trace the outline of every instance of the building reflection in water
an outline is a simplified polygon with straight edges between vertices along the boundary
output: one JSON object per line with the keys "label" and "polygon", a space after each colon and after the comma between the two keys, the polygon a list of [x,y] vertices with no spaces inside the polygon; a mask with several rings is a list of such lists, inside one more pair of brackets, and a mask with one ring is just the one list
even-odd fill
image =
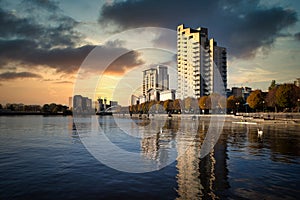
{"label": "building reflection in water", "polygon": [[[172,120],[166,120],[164,124],[164,120],[161,121],[157,120],[150,124],[151,125],[150,129],[152,130],[156,130],[156,132],[150,131],[145,131],[143,132],[143,136],[141,140],[141,147],[143,155],[149,159],[157,161],[159,166],[163,167],[170,163],[170,160],[177,158],[175,157],[177,156],[173,154],[177,154],[176,149],[176,145],[174,139],[178,128],[177,123],[172,123]],[[145,128],[149,129],[149,127]]]}
{"label": "building reflection in water", "polygon": [[[208,155],[200,159],[200,151],[210,125],[210,121],[204,119],[196,120],[173,117],[175,118],[168,120],[157,119],[153,120],[138,120],[134,121],[127,119],[122,119],[126,125],[129,123],[128,127],[134,129],[138,128],[136,132],[129,136],[119,131],[118,126],[111,117],[104,117],[99,119],[100,126],[108,137],[122,148],[135,146],[134,150],[150,160],[154,160],[159,165],[159,169],[174,161],[176,165],[177,173],[172,175],[177,182],[177,199],[207,199],[246,198],[251,194],[260,194],[256,191],[256,187],[265,188],[274,180],[278,180],[282,175],[281,170],[278,174],[277,168],[261,168],[261,162],[268,167],[270,161],[288,163],[295,162],[295,157],[299,156],[299,125],[290,125],[286,127],[282,125],[267,124],[249,125],[233,123],[228,120],[223,127],[223,131],[214,148]],[[230,188],[228,177],[228,155],[231,159],[230,166],[231,169],[237,169],[245,163],[257,170],[253,172],[249,173],[248,168],[240,170],[237,176],[235,170],[231,170],[230,181],[232,188]],[[76,123],[77,128],[85,128],[86,124],[91,120],[83,118],[83,122]],[[268,173],[272,174],[272,179],[264,180],[259,182],[261,176]],[[257,131],[258,127],[263,129],[263,135],[259,137]],[[270,157],[266,160],[259,160],[259,156]],[[287,171],[285,175],[293,175],[294,171]],[[268,188],[266,191],[268,195],[274,195],[269,193],[272,189]],[[124,142],[128,141],[127,145],[121,146]],[[253,174],[260,178],[252,178]],[[89,132],[80,135],[84,137]],[[72,129],[72,122],[68,128]]]}
{"label": "building reflection in water", "polygon": [[[177,135],[176,139],[178,140],[178,151],[184,150],[186,146],[189,146],[186,151],[181,153],[177,160],[177,166],[178,172],[177,176],[178,186],[178,199],[218,199],[221,195],[223,198],[225,194],[220,193],[229,188],[229,184],[227,180],[228,173],[226,161],[227,157],[226,150],[227,147],[226,142],[226,136],[221,135],[221,137],[215,146],[213,151],[211,151],[208,155],[201,159],[199,157],[199,153],[206,134],[208,129],[209,122],[200,121],[196,137],[194,139],[193,144],[190,143],[190,139],[188,135]],[[184,132],[190,132],[188,123],[184,123],[181,127],[183,128]],[[218,189],[218,193],[214,192]]]}
{"label": "building reflection in water", "polygon": [[[176,177],[178,185],[177,189],[178,197],[177,199],[216,199],[224,197],[226,190],[230,187],[227,178],[228,174],[226,158],[227,160],[227,136],[223,134],[215,146],[214,150],[205,157],[200,160],[200,150],[209,126],[209,121],[197,121],[178,118],[179,119],[167,120],[161,130],[156,133],[148,137],[144,137],[141,141],[143,155],[150,159],[156,160],[164,164],[165,160],[168,160],[169,150],[172,146],[174,144],[177,152],[177,173]],[[156,130],[160,127],[151,127]]]}

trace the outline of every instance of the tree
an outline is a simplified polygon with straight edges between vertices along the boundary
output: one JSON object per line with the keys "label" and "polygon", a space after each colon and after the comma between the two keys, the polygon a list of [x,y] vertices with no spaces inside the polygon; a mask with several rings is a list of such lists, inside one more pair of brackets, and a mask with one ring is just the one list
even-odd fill
{"label": "tree", "polygon": [[270,90],[271,87],[269,87],[269,89],[268,93],[266,97],[266,103],[269,108],[274,108],[275,112],[277,111],[276,96],[276,94],[278,87],[274,87]]}
{"label": "tree", "polygon": [[245,109],[243,105],[245,104],[245,99],[244,101],[243,97],[239,96],[240,97],[235,97],[234,95],[230,95],[232,96],[228,97],[227,102],[227,107],[228,111],[232,111],[236,112],[241,111],[245,111]]}
{"label": "tree", "polygon": [[163,108],[164,106],[164,110],[168,112],[169,102],[169,100],[165,100],[167,101],[164,101]]}
{"label": "tree", "polygon": [[293,84],[282,84],[284,85],[280,85],[276,92],[275,97],[276,95],[276,104],[282,108],[292,108],[296,106],[297,106],[297,101],[300,97],[300,88],[296,86]]}
{"label": "tree", "polygon": [[144,113],[145,107],[145,103],[141,103],[140,105],[139,103],[139,111],[140,113]]}
{"label": "tree", "polygon": [[148,112],[153,113],[156,111],[156,101],[153,100],[149,102],[148,105]]}
{"label": "tree", "polygon": [[160,113],[164,113],[164,109],[163,104],[164,106],[164,101],[160,101],[158,102],[160,106],[159,107],[159,111]]}
{"label": "tree", "polygon": [[132,105],[132,113],[136,113],[134,114],[138,113],[138,106],[136,105]]}
{"label": "tree", "polygon": [[151,102],[145,102],[143,108],[143,113],[148,114],[149,110],[149,103]]}
{"label": "tree", "polygon": [[173,110],[173,101],[171,100],[168,100],[164,101],[164,102],[163,106],[165,110],[165,111],[169,113],[170,112]]}
{"label": "tree", "polygon": [[58,109],[57,105],[55,103],[51,103],[49,106],[49,109],[50,113],[57,113]]}
{"label": "tree", "polygon": [[156,111],[159,113],[163,113],[164,110],[163,107],[164,102],[163,101],[159,101],[157,102],[156,103]]}
{"label": "tree", "polygon": [[179,112],[181,112],[181,101],[178,99],[176,99],[173,103],[173,107],[174,111],[178,113]]}
{"label": "tree", "polygon": [[192,98],[190,97],[188,97],[184,99],[184,107],[186,111],[190,111],[192,107]]}
{"label": "tree", "polygon": [[235,110],[236,108],[236,104],[237,100],[235,96],[233,95],[232,95],[228,97],[227,102],[227,109],[231,110]]}
{"label": "tree", "polygon": [[247,102],[252,109],[256,109],[257,110],[262,108],[263,106],[264,101],[263,94],[261,90],[256,90],[252,92],[251,93],[247,99]]}
{"label": "tree", "polygon": [[198,105],[201,110],[204,110],[205,109],[205,105],[207,97],[208,96],[203,96],[199,98],[198,101]]}
{"label": "tree", "polygon": [[141,113],[142,111],[142,104],[138,104],[137,107],[137,113]]}
{"label": "tree", "polygon": [[50,109],[49,104],[44,104],[42,108],[42,112],[47,113],[51,112],[50,111]]}
{"label": "tree", "polygon": [[198,104],[198,100],[194,98],[192,98],[191,101],[191,107],[190,111],[193,113],[200,113],[200,110]]}
{"label": "tree", "polygon": [[3,109],[2,104],[0,104],[0,109]]}
{"label": "tree", "polygon": [[205,110],[210,109],[211,107],[211,101],[209,96],[204,96],[200,97],[200,98],[198,102],[198,106],[199,104],[200,109]]}
{"label": "tree", "polygon": [[268,89],[269,91],[275,88],[276,86],[276,81],[274,80],[272,80],[270,85]]}

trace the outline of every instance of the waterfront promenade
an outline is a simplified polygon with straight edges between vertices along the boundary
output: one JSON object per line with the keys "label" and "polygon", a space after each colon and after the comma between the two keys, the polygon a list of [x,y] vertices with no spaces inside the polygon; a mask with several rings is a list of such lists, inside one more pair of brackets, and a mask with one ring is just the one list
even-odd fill
{"label": "waterfront promenade", "polygon": [[[227,121],[240,122],[252,122],[261,123],[288,124],[299,124],[300,126],[300,113],[238,113],[235,115],[226,114],[224,119]],[[220,116],[224,117],[224,115],[208,114],[173,114],[169,117],[168,114],[151,114],[149,115],[145,114],[139,115],[141,114],[132,114],[132,117],[128,114],[112,114],[117,117],[135,118],[148,119],[161,118],[176,118],[195,119],[199,119],[210,118],[213,116]]]}

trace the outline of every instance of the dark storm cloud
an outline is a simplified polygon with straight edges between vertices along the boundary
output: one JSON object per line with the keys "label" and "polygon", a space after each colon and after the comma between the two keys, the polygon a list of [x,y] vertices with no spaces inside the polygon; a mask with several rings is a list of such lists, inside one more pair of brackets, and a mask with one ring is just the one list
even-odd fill
{"label": "dark storm cloud", "polygon": [[[106,72],[113,73],[122,74],[127,69],[141,65],[145,62],[140,58],[140,54],[135,51],[131,51],[122,47],[110,46],[108,42],[107,44],[101,46],[97,46],[87,45],[79,48],[73,49],[75,48],[56,49],[46,52],[40,52],[38,57],[33,57],[31,61],[35,62],[37,64],[42,61],[42,62],[46,62],[49,66],[53,67],[59,72],[64,72],[68,73],[77,71],[83,62],[86,58],[92,62],[87,61],[90,65],[84,69],[92,71],[96,73],[101,71],[105,67],[109,66],[106,70]],[[91,58],[87,57],[90,52],[96,48],[96,57]],[[112,63],[108,65],[107,61],[112,61]]]}
{"label": "dark storm cloud", "polygon": [[[22,13],[26,13],[21,17],[13,12],[0,8],[0,69],[10,71],[8,67],[11,63],[20,64],[24,67],[33,68],[36,66],[44,66],[56,69],[57,72],[68,73],[76,72],[86,57],[96,46],[92,45],[84,45],[79,48],[77,44],[84,43],[84,38],[76,29],[78,22],[71,18],[62,14],[56,2],[45,0],[31,0],[21,2]],[[122,47],[124,42],[118,40],[111,41],[104,45],[99,47],[100,51],[98,52],[101,58],[96,61],[95,65],[90,67],[95,69],[106,59],[113,55],[118,55],[122,52],[127,53],[129,50]],[[135,66],[141,62],[138,57],[137,53],[133,52],[115,62],[110,69],[119,73],[130,66]]]}
{"label": "dark storm cloud", "polygon": [[35,38],[35,36],[41,35],[43,31],[41,26],[36,24],[32,24],[28,19],[24,18],[19,18],[12,13],[8,11],[6,11],[0,8],[0,27],[1,25],[0,37],[4,38],[21,37],[31,37]]}
{"label": "dark storm cloud", "polygon": [[35,11],[33,10],[28,11],[25,13],[32,13],[25,17],[21,17],[12,12],[0,8],[0,26],[1,28],[0,37],[5,38],[20,38],[24,39],[25,38],[37,42],[39,46],[45,48],[49,48],[57,46],[61,47],[72,46],[76,45],[81,39],[82,37],[79,32],[76,31],[75,28],[79,23],[69,17],[63,15],[59,13],[45,12],[43,15],[43,17],[34,15]]}
{"label": "dark storm cloud", "polygon": [[43,77],[35,73],[27,72],[4,72],[6,73],[1,73],[0,76],[0,80],[9,80],[13,79],[28,78],[41,78]]}
{"label": "dark storm cloud", "polygon": [[122,74],[126,72],[126,70],[145,64],[145,63],[146,62],[139,58],[141,55],[139,52],[135,51],[131,51],[129,52],[124,54],[119,57],[113,62],[110,64],[106,70],[106,72],[114,74]]}
{"label": "dark storm cloud", "polygon": [[[0,25],[1,29],[0,34],[0,68],[5,69],[10,62],[13,62],[23,64],[32,68],[32,65],[42,65],[51,67],[63,72],[72,72],[76,70],[85,57],[93,47],[88,45],[80,47],[76,47],[77,43],[81,41],[82,37],[75,29],[78,23],[70,17],[65,16],[59,12],[57,5],[50,1],[41,0],[22,1],[22,8],[28,11],[26,16],[19,17],[16,13],[0,8]],[[35,19],[35,11],[31,8],[43,8],[50,12],[43,14],[44,18],[40,17]],[[46,24],[45,20],[48,21]]]}
{"label": "dark storm cloud", "polygon": [[38,44],[32,41],[26,40],[0,40],[0,61],[1,59],[0,67],[7,69],[6,65],[11,62],[15,62],[20,63],[25,66],[31,66],[44,65],[56,69],[57,72],[70,73],[76,72],[79,68],[84,60],[93,49],[96,48],[97,55],[93,57],[94,61],[88,68],[89,70],[96,71],[107,66],[107,61],[114,61],[107,70],[107,72],[123,73],[124,70],[145,63],[139,58],[140,54],[134,51],[130,51],[125,48],[115,46],[117,42],[108,42],[107,44],[100,46],[87,45],[76,48],[68,47],[70,48],[56,48],[51,50],[38,48]]}
{"label": "dark storm cloud", "polygon": [[210,36],[216,38],[220,45],[228,48],[230,54],[236,57],[252,57],[260,47],[267,48],[271,46],[282,30],[296,23],[297,19],[297,13],[293,10],[286,9],[280,6],[272,7],[264,7],[260,5],[258,0],[202,0],[179,1],[169,0],[158,1],[148,0],[140,0],[138,1],[117,1],[111,4],[105,4],[102,8],[99,18],[99,23],[108,29],[111,24],[117,25],[119,28],[124,29],[147,26],[155,26],[164,27],[176,30],[176,26],[182,23],[195,28],[199,26],[208,27],[210,32]]}
{"label": "dark storm cloud", "polygon": [[68,73],[76,71],[79,67],[81,63],[88,54],[94,47],[87,45],[82,47],[76,48],[62,48],[48,49],[38,48],[38,44],[33,41],[27,40],[0,40],[0,58],[2,61],[2,67],[0,64],[0,68],[4,68],[8,63],[13,62],[21,63],[25,66],[29,66],[42,65],[54,68],[59,72],[64,72]]}

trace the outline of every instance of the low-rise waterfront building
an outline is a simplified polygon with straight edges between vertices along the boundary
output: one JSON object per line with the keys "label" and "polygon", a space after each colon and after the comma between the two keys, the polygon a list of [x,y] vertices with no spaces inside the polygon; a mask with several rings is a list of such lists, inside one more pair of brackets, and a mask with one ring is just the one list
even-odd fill
{"label": "low-rise waterfront building", "polygon": [[160,92],[160,101],[173,100],[175,100],[176,92],[175,90],[171,89],[172,90],[167,90]]}

